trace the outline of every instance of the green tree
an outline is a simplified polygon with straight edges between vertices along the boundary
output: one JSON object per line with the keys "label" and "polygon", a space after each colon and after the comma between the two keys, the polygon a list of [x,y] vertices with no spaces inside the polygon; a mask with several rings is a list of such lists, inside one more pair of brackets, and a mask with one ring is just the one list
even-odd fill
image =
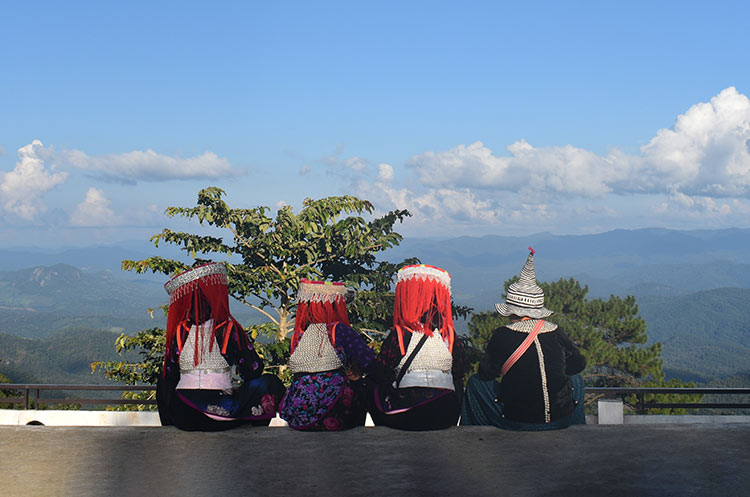
{"label": "green tree", "polygon": [[[361,290],[351,308],[352,324],[369,327],[367,335],[374,343],[390,319],[393,303],[390,287],[396,271],[402,264],[418,262],[415,258],[398,265],[376,260],[376,254],[399,243],[403,237],[394,231],[394,225],[410,215],[407,210],[396,210],[368,221],[362,216],[374,212],[371,202],[348,196],[323,198],[318,200],[306,199],[296,215],[288,205],[279,209],[275,218],[268,217],[269,208],[233,209],[223,199],[224,193],[221,189],[212,187],[199,191],[196,208],[170,207],[165,212],[170,217],[184,217],[226,232],[227,237],[177,232],[167,229],[151,238],[156,247],[163,242],[178,245],[194,259],[192,266],[212,262],[211,256],[220,255],[227,265],[230,296],[259,312],[269,320],[247,329],[253,339],[260,338],[255,345],[269,367],[284,376],[284,368],[288,359],[289,337],[294,321],[295,300],[300,278],[343,281]],[[92,363],[92,369],[103,369],[107,378],[128,384],[155,383],[161,368],[164,349],[164,330],[156,328],[131,335],[122,334],[116,341],[117,352],[140,351],[140,362],[116,361]],[[141,261],[123,260],[122,269],[140,272],[150,271],[173,275],[191,267],[179,261],[154,256]]]}
{"label": "green tree", "polygon": [[[607,299],[587,299],[588,287],[571,278],[549,283],[539,283],[545,294],[545,307],[555,312],[551,318],[577,345],[588,361],[583,376],[588,386],[695,386],[672,380],[665,382],[661,357],[661,343],[647,345],[646,323],[638,314],[638,308],[635,297],[629,296],[623,298],[612,295]],[[484,351],[495,329],[509,323],[509,319],[491,311],[474,314],[467,326],[475,347]],[[658,402],[676,401],[676,396],[660,396]],[[519,278],[515,277],[505,282],[505,292]],[[647,396],[646,401],[656,400],[654,396]],[[686,397],[679,397],[686,401]]]}
{"label": "green tree", "polygon": [[[5,390],[0,390],[0,399],[10,397],[18,397],[21,395],[21,391],[7,389]],[[1,373],[0,374],[0,384],[5,383],[13,383],[8,377]],[[11,409],[15,406],[13,404],[6,402],[7,403],[0,402],[0,409]]]}
{"label": "green tree", "polygon": [[[398,244],[402,238],[393,228],[395,223],[403,221],[410,214],[405,210],[392,211],[381,217],[366,221],[362,214],[372,214],[374,208],[370,202],[349,196],[331,197],[316,200],[306,199],[300,212],[295,214],[290,206],[280,208],[274,218],[268,216],[269,208],[264,206],[248,209],[230,208],[223,199],[224,191],[215,186],[199,191],[196,208],[170,207],[165,212],[170,217],[183,217],[229,232],[231,243],[218,236],[192,234],[165,229],[151,239],[157,247],[162,242],[177,244],[194,258],[193,266],[209,262],[211,255],[222,254],[227,262],[239,258],[241,262],[227,263],[230,294],[240,302],[258,311],[275,325],[275,339],[285,339],[293,327],[296,292],[300,278],[342,280],[366,285],[377,283],[375,271],[378,265],[375,254]],[[123,260],[122,269],[139,272],[152,271],[172,275],[189,268],[183,262],[157,257],[150,257],[141,261]]]}

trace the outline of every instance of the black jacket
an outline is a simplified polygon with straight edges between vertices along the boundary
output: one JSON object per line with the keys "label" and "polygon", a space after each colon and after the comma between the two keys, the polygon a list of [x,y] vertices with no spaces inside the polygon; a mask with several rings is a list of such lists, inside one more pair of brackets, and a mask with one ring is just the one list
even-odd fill
{"label": "black jacket", "polygon": [[[569,376],[581,372],[585,367],[586,361],[572,341],[559,328],[550,332],[538,334],[537,339],[541,347],[549,402],[550,422],[570,415],[576,406],[572,398]],[[533,342],[526,351],[502,378],[500,400],[503,405],[503,416],[510,420],[535,423],[545,423],[545,406],[542,375],[537,348]],[[479,376],[485,380],[494,379],[500,375],[503,364],[529,334],[502,327],[493,332],[485,354],[479,365]]]}

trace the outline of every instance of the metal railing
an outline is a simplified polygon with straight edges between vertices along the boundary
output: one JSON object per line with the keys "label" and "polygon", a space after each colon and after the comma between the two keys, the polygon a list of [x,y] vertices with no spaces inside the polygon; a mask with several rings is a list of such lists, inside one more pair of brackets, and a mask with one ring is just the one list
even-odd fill
{"label": "metal railing", "polygon": [[141,391],[156,391],[156,385],[107,385],[73,384],[16,384],[2,383],[0,389],[7,395],[13,395],[20,390],[23,396],[0,397],[0,404],[23,404],[25,409],[37,409],[41,403],[47,405],[75,404],[90,405],[156,405],[156,400],[152,398],[146,399],[108,398],[71,398],[60,397],[50,398],[41,396],[41,391],[51,391],[55,392],[66,391],[117,391],[121,392],[130,391],[136,392]]}
{"label": "metal railing", "polygon": [[608,399],[621,398],[635,395],[636,399],[635,408],[636,412],[643,413],[648,409],[665,408],[710,409],[750,409],[750,402],[729,402],[725,403],[709,402],[645,402],[645,396],[649,394],[696,395],[717,395],[721,396],[732,395],[750,395],[750,388],[701,388],[639,387],[586,387],[586,394],[603,397]]}
{"label": "metal railing", "polygon": [[[22,396],[0,397],[0,403],[23,404],[25,409],[36,408],[42,403],[48,405],[73,404],[98,405],[156,405],[156,399],[96,398],[87,398],[63,397],[49,398],[40,396],[42,391],[97,391],[101,392],[156,391],[156,385],[104,385],[60,384],[0,384],[0,392],[22,392]],[[704,395],[741,395],[750,396],[750,388],[679,388],[645,387],[586,387],[586,394],[609,399],[635,396],[637,400],[635,405],[636,411],[644,413],[646,409],[665,408],[711,409],[750,409],[750,402],[729,402],[725,403],[707,402],[645,402],[645,396],[649,394]]]}

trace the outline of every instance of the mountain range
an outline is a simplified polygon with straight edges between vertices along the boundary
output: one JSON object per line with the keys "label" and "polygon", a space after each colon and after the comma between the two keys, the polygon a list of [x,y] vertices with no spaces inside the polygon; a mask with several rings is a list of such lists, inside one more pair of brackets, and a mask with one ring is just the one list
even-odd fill
{"label": "mountain range", "polygon": [[[651,342],[662,341],[665,370],[672,375],[702,381],[750,372],[750,329],[744,320],[750,301],[750,229],[679,231],[660,229],[618,230],[594,235],[562,236],[544,233],[523,237],[495,236],[431,239],[405,238],[400,245],[382,253],[380,259],[397,262],[408,257],[418,257],[422,262],[442,267],[451,273],[454,300],[483,312],[501,300],[503,282],[519,272],[531,245],[535,250],[537,280],[546,281],[572,277],[589,287],[589,297],[635,295]],[[182,255],[173,247],[152,248],[146,243],[135,242],[108,247],[93,247],[66,250],[55,253],[30,250],[0,250],[0,338],[0,371],[16,381],[33,381],[9,354],[10,349],[34,362],[34,354],[20,352],[25,348],[59,349],[58,336],[63,333],[71,344],[70,333],[89,333],[85,339],[111,347],[118,332],[131,332],[164,324],[163,314],[157,309],[152,319],[146,310],[167,303],[163,275],[137,275],[119,270],[122,258],[140,259],[153,255],[175,258]],[[236,302],[231,309],[243,323],[256,322],[261,318]],[[7,338],[12,334],[25,340]]]}

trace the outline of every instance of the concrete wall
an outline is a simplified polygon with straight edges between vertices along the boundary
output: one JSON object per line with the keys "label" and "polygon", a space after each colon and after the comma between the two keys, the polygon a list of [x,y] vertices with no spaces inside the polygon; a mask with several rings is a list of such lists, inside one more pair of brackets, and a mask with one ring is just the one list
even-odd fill
{"label": "concrete wall", "polygon": [[[95,411],[73,410],[18,410],[0,409],[0,425],[24,425],[36,421],[48,426],[160,426],[158,412],[154,411]],[[287,426],[286,422],[277,416],[271,422],[271,426]]]}
{"label": "concrete wall", "polygon": [[[99,411],[67,410],[14,410],[0,409],[0,425],[25,425],[31,422],[36,421],[48,426],[160,426],[158,412],[148,411]],[[743,415],[626,415],[621,417],[622,422],[618,423],[606,422],[600,424],[598,415],[587,415],[587,421],[588,425],[605,424],[634,424],[642,425],[649,424],[705,424],[750,423],[750,416]],[[277,416],[271,423],[271,427],[287,426],[286,422]],[[374,426],[368,413],[366,426]]]}

